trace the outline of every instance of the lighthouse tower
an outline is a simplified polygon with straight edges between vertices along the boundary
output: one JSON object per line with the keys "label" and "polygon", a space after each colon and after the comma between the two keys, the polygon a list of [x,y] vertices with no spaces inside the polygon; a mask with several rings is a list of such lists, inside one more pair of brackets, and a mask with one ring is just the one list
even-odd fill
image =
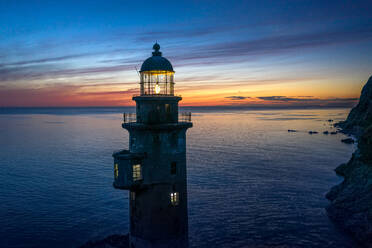
{"label": "lighthouse tower", "polygon": [[130,247],[140,248],[145,247],[188,247],[187,189],[186,174],[186,130],[192,126],[191,119],[191,113],[178,114],[178,102],[183,98],[174,95],[174,71],[170,62],[161,55],[159,43],[153,46],[154,51],[151,56],[143,62],[140,72],[140,95],[132,97],[136,104],[136,114],[124,114],[124,120],[122,127],[129,131],[129,149],[113,153],[114,161],[114,188],[128,190],[130,197]]}

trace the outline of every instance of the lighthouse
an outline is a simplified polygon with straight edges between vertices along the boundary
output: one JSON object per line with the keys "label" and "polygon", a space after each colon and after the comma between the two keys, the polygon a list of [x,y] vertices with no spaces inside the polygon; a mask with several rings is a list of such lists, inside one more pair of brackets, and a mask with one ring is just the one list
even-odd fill
{"label": "lighthouse", "polygon": [[145,60],[141,66],[139,95],[134,95],[133,99],[136,103],[136,114],[123,114],[123,120],[122,127],[129,132],[129,149],[114,152],[114,188],[129,191],[130,230],[129,237],[130,247],[136,248],[153,247],[188,247],[187,185],[186,174],[186,130],[192,126],[191,119],[191,113],[178,113],[178,103],[182,98],[174,94],[174,71],[171,63],[160,53],[160,45],[156,43],[153,47],[152,56]]}

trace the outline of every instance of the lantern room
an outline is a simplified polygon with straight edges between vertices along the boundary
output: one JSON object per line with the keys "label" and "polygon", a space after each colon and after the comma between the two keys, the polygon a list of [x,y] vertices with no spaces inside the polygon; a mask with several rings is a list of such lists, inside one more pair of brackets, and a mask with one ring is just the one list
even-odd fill
{"label": "lantern room", "polygon": [[160,45],[156,42],[153,47],[154,51],[152,54],[153,55],[144,61],[141,67],[140,74],[140,96],[147,95],[163,95],[161,96],[167,95],[174,96],[174,73],[173,68],[170,62],[166,58],[162,57],[162,53],[160,51]]}

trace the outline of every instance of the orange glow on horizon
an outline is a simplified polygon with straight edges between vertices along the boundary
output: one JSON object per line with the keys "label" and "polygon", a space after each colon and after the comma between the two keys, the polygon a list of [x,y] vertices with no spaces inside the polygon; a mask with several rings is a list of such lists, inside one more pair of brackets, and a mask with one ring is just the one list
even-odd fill
{"label": "orange glow on horizon", "polygon": [[[344,98],[351,104],[355,104],[356,100],[351,99],[359,97],[363,83],[355,84],[346,84],[341,87],[333,87],[318,80],[303,80],[298,82],[286,80],[278,80],[266,81],[262,80],[258,82],[254,81],[250,82],[219,82],[213,83],[181,82],[176,84],[175,89],[175,95],[181,95],[183,99],[180,103],[181,106],[242,106],[299,105],[313,104],[322,105],[327,105],[328,101],[337,102],[342,102]],[[17,88],[9,89],[0,92],[0,106],[4,107],[9,106],[76,106],[80,107],[87,106],[135,106],[132,96],[139,93],[139,83],[99,83],[101,84],[81,85],[77,86],[71,85],[47,87],[38,89]],[[274,98],[270,101],[270,96],[281,96],[281,98]]]}

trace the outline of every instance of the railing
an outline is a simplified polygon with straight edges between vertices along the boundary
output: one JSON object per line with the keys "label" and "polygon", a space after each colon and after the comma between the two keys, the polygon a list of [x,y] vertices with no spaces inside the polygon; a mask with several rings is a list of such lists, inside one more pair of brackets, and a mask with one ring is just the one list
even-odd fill
{"label": "railing", "polygon": [[154,93],[152,94],[135,94],[131,95],[134,97],[143,96],[147,97],[146,96],[152,97],[157,96],[161,97],[162,96],[173,96],[182,97],[182,95],[176,94],[167,94],[157,93],[159,94]]}
{"label": "railing", "polygon": [[178,117],[179,121],[184,122],[191,122],[191,112],[181,112]]}
{"label": "railing", "polygon": [[125,123],[136,122],[136,114],[134,113],[123,113],[123,122]]}
{"label": "railing", "polygon": [[[137,121],[136,114],[137,113],[123,113],[123,122],[126,123],[130,123],[135,122]],[[180,112],[178,116],[178,121],[181,122],[191,122],[191,112]]]}

